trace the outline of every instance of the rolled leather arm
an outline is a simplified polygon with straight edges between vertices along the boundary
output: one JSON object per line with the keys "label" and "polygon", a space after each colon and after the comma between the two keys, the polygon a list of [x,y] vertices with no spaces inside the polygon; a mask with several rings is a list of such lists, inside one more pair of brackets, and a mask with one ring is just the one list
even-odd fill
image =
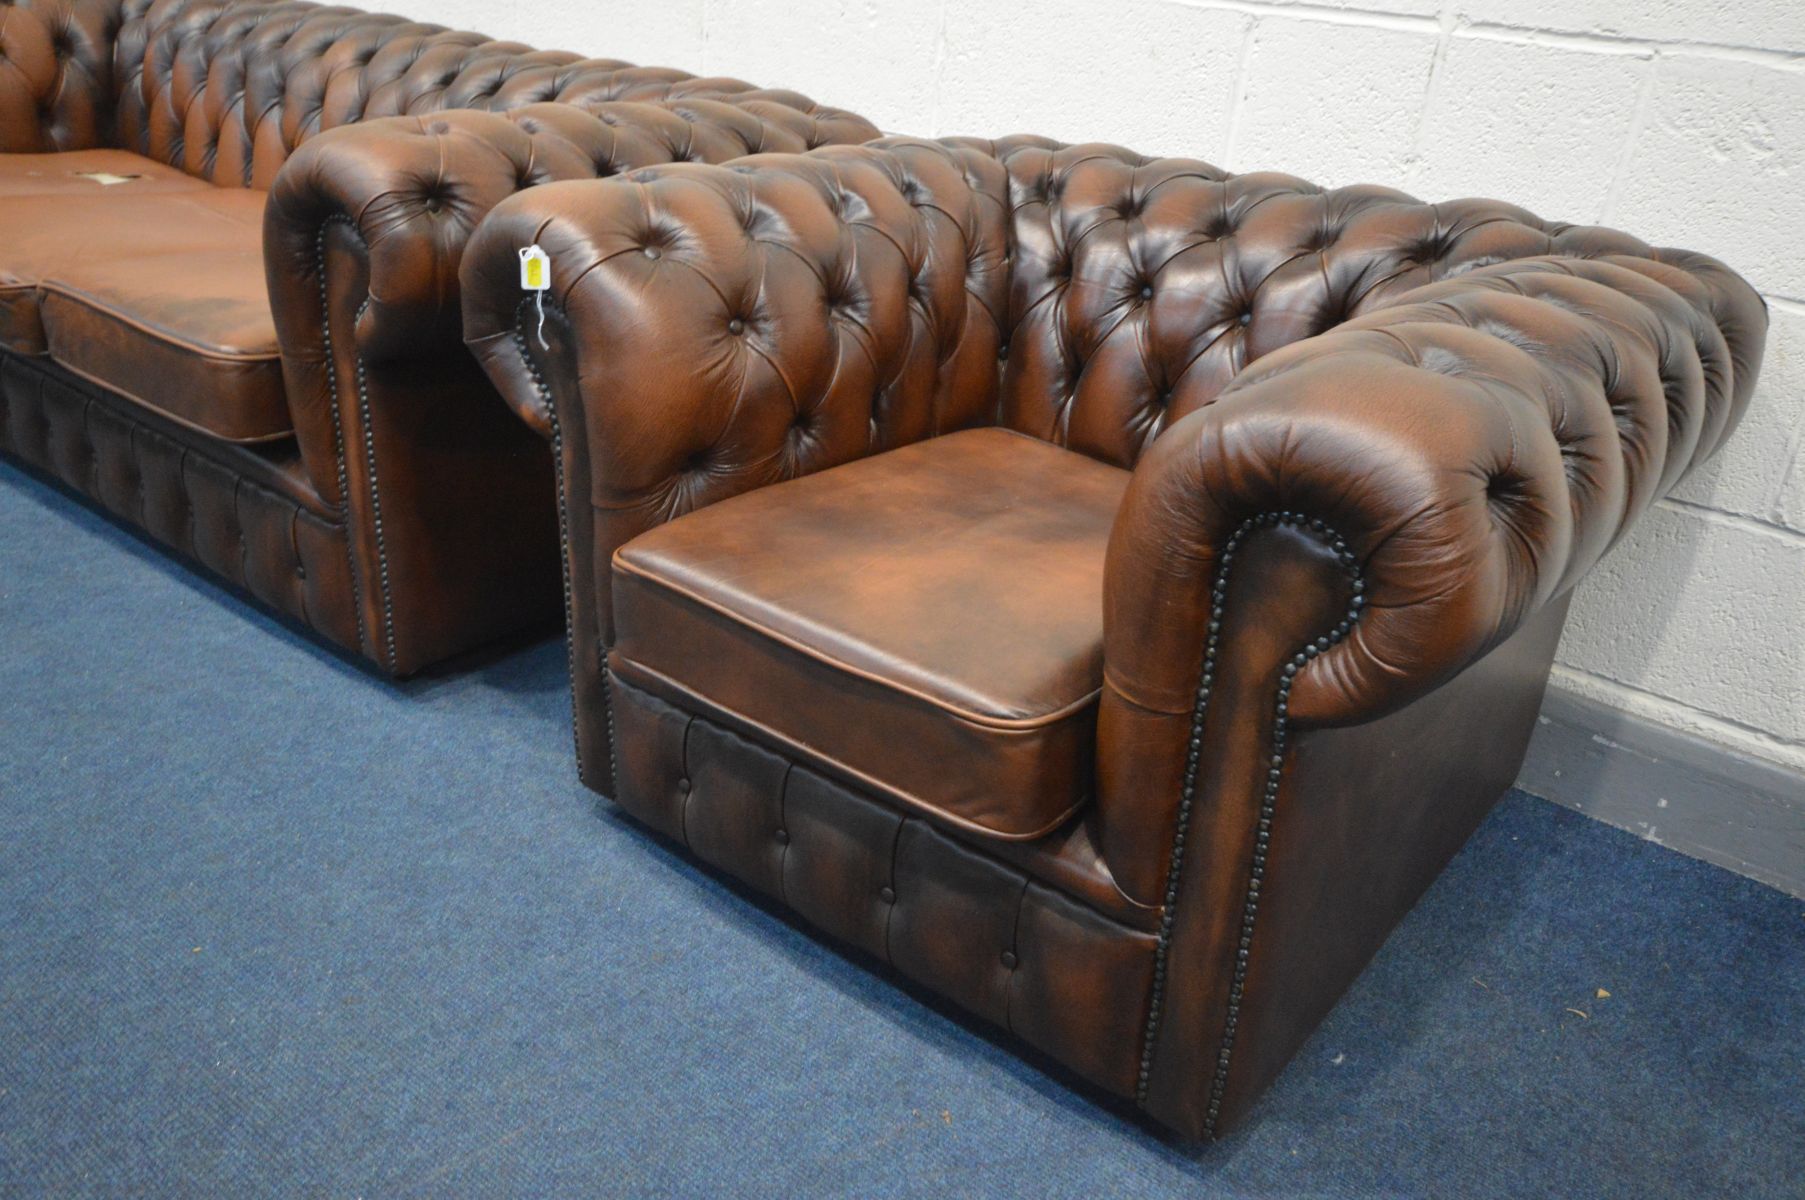
{"label": "rolled leather arm", "polygon": [[[461,110],[358,122],[328,131],[303,143],[277,175],[266,213],[266,271],[299,440],[314,479],[335,499],[333,392],[327,359],[353,352],[367,364],[449,356],[463,361],[459,269],[474,227],[500,201],[526,188],[557,180],[590,179],[650,164],[684,160],[718,161],[761,150],[801,150],[805,141],[792,127],[810,119],[787,107],[780,122],[714,99],[674,102],[601,102],[584,109],[565,103],[535,104],[501,113]],[[332,289],[332,301],[348,310],[349,329],[334,346],[321,309],[329,293],[323,276],[340,255],[348,255],[345,287]]]}
{"label": "rolled leather arm", "polygon": [[1138,1099],[1168,1125],[1207,1136],[1243,1114],[1517,772],[1571,587],[1648,506],[1719,442],[1740,415],[1759,363],[1764,316],[1759,297],[1728,272],[1689,257],[1681,268],[1660,256],[1588,260],[1552,257],[1509,261],[1413,290],[1333,330],[1258,359],[1211,403],[1180,419],[1142,455],[1113,529],[1105,569],[1105,677],[1099,717],[1096,832],[1103,855],[1128,894],[1162,907],[1155,990],[1145,1033]]}
{"label": "rolled leather arm", "polygon": [[0,153],[37,153],[107,146],[112,128],[114,40],[122,19],[122,0],[17,0],[0,6]]}
{"label": "rolled leather arm", "polygon": [[1436,687],[1514,632],[1533,613],[1572,586],[1649,505],[1719,444],[1740,416],[1759,366],[1766,321],[1763,302],[1741,279],[1702,256],[1661,253],[1659,258],[1538,258],[1499,264],[1403,294],[1385,307],[1257,360],[1211,404],[1177,422],[1138,465],[1111,539],[1106,572],[1106,679],[1112,696],[1148,713],[1189,714],[1199,683],[1202,651],[1224,550],[1247,523],[1267,514],[1290,514],[1339,552],[1357,578],[1356,619],[1329,645],[1312,645],[1290,688],[1289,719],[1303,727],[1373,720]]}

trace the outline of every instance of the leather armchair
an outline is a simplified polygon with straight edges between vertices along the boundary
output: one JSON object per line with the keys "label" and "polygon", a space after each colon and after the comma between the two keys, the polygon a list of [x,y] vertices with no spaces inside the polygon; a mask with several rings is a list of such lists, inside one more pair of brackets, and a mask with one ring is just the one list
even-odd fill
{"label": "leather armchair", "polygon": [[[1230,175],[1204,163],[1019,139],[881,142],[537,188],[502,201],[478,229],[463,266],[466,338],[515,412],[552,441],[559,462],[579,768],[585,781],[664,835],[1187,1136],[1214,1136],[1246,1111],[1513,779],[1533,726],[1572,588],[1639,514],[1730,434],[1758,375],[1766,318],[1758,295],[1718,262],[1603,229],[1558,225],[1496,201],[1426,204],[1385,188],[1322,189],[1284,174]],[[552,254],[548,349],[527,335],[513,263],[530,240]]]}
{"label": "leather armchair", "polygon": [[0,9],[0,219],[13,233],[0,248],[0,449],[50,474],[384,671],[401,675],[556,616],[558,567],[551,468],[543,445],[509,417],[459,338],[458,262],[473,226],[500,197],[554,178],[589,178],[676,159],[714,160],[876,136],[868,122],[786,91],[517,45],[388,16],[285,0],[30,0]]}

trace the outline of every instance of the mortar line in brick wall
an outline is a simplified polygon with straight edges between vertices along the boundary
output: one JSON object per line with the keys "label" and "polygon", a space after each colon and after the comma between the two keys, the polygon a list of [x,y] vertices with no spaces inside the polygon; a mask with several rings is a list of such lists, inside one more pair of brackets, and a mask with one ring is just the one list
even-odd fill
{"label": "mortar line in brick wall", "polygon": [[1337,7],[1311,3],[1287,3],[1282,0],[1173,0],[1189,7],[1335,24],[1431,33],[1445,32],[1451,27],[1456,36],[1529,44],[1541,44],[1603,54],[1646,55],[1661,51],[1805,71],[1805,51],[1789,51],[1729,42],[1652,36],[1460,19],[1445,9],[1437,17],[1401,14],[1377,8]]}
{"label": "mortar line in brick wall", "polygon": [[1743,753],[1794,769],[1805,768],[1805,741],[1765,730],[1654,691],[1586,669],[1557,661],[1552,668],[1552,682],[1568,691],[1628,713],[1645,717],[1668,727],[1691,733]]}
{"label": "mortar line in brick wall", "polygon": [[1461,22],[1459,35],[1477,39],[1554,46],[1587,52],[1632,55],[1663,53],[1687,56],[1714,58],[1793,70],[1805,70],[1805,51],[1788,51],[1752,46],[1677,38],[1671,39],[1515,25],[1498,22]]}
{"label": "mortar line in brick wall", "polygon": [[[1805,421],[1795,432],[1789,448],[1790,466],[1782,473],[1770,502],[1783,523],[1788,517],[1785,506],[1785,500],[1791,489],[1792,482],[1795,477],[1805,475]],[[1783,524],[1782,527],[1791,530],[1794,526]],[[1800,519],[1805,521],[1805,513],[1800,513]]]}
{"label": "mortar line in brick wall", "polygon": [[700,38],[701,60],[699,74],[706,77],[712,77],[719,73],[712,66],[711,31],[713,27],[711,0],[701,0],[700,8],[701,34]]}
{"label": "mortar line in brick wall", "polygon": [[945,80],[949,56],[949,47],[946,0],[940,0],[937,15],[937,26],[934,46],[933,79],[930,125],[936,136],[946,136],[946,131],[943,123]]}
{"label": "mortar line in brick wall", "polygon": [[1704,504],[1669,495],[1658,502],[1657,506],[1697,517],[1708,523],[1728,528],[1734,528],[1745,533],[1776,537],[1788,543],[1805,543],[1805,530],[1797,529],[1774,520],[1734,513]]}
{"label": "mortar line in brick wall", "polygon": [[1437,35],[1421,99],[1416,109],[1409,149],[1405,159],[1402,183],[1408,187],[1414,187],[1420,175],[1422,141],[1436,97],[1446,69],[1446,60],[1453,27],[1453,19],[1448,2],[1444,0],[1437,18]]}
{"label": "mortar line in brick wall", "polygon": [[1390,12],[1380,9],[1334,7],[1318,4],[1273,2],[1269,0],[1172,0],[1182,6],[1208,10],[1239,13],[1255,17],[1272,17],[1321,23],[1432,33],[1439,29],[1438,18]]}
{"label": "mortar line in brick wall", "polygon": [[1657,53],[1645,64],[1638,90],[1637,98],[1623,146],[1613,170],[1610,184],[1595,223],[1608,225],[1620,199],[1634,159],[1634,155],[1652,108],[1661,56]]}
{"label": "mortar line in brick wall", "polygon": [[[1244,26],[1236,65],[1226,126],[1222,139],[1222,162],[1236,165],[1236,148],[1240,133],[1247,80],[1259,23],[1257,19],[1251,19]],[[1237,165],[1230,169],[1239,169]]]}

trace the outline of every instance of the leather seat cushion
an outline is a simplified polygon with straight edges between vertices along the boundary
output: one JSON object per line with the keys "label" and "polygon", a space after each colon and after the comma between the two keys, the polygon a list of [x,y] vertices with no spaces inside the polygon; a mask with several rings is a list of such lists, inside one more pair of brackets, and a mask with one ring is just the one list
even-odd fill
{"label": "leather seat cushion", "polygon": [[707,710],[953,825],[1006,838],[1033,838],[1061,825],[1089,797],[1102,663],[1102,573],[1107,538],[1129,474],[1017,432],[981,429],[947,435],[732,498],[661,525],[621,547],[612,563],[617,641],[610,665],[624,680]]}
{"label": "leather seat cushion", "polygon": [[107,195],[114,198],[207,190],[212,184],[165,164],[121,149],[91,149],[50,153],[0,154],[0,199],[18,196],[53,195],[73,197]]}
{"label": "leather seat cushion", "polygon": [[263,193],[205,186],[194,192],[128,195],[0,197],[0,220],[10,231],[0,248],[0,342],[21,354],[49,354],[59,365],[201,432],[233,442],[264,442],[292,435],[262,257]]}

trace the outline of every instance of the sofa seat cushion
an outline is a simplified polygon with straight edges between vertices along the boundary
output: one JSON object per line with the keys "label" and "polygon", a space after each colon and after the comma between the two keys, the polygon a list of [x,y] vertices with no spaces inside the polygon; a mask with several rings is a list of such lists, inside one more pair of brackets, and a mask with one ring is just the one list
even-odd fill
{"label": "sofa seat cushion", "polygon": [[1033,838],[1059,826],[1089,797],[1102,658],[1102,575],[1106,543],[1129,473],[1022,434],[984,428],[947,435],[729,499],[659,526],[621,547],[612,564],[617,641],[610,665],[624,680],[700,707],[950,824],[1004,838]]}
{"label": "sofa seat cushion", "polygon": [[261,250],[148,256],[53,275],[45,283],[42,313],[51,358],[75,373],[141,403],[186,426],[232,443],[261,443],[293,436],[278,346],[268,299]]}
{"label": "sofa seat cushion", "polygon": [[37,195],[76,197],[106,194],[114,198],[206,190],[213,186],[206,181],[163,163],[124,150],[92,149],[50,153],[0,154],[0,198]]}
{"label": "sofa seat cushion", "polygon": [[209,186],[192,193],[131,196],[0,198],[0,219],[18,234],[0,243],[0,341],[19,354],[48,354],[63,367],[201,432],[233,442],[265,442],[292,435],[260,245],[264,194]]}

